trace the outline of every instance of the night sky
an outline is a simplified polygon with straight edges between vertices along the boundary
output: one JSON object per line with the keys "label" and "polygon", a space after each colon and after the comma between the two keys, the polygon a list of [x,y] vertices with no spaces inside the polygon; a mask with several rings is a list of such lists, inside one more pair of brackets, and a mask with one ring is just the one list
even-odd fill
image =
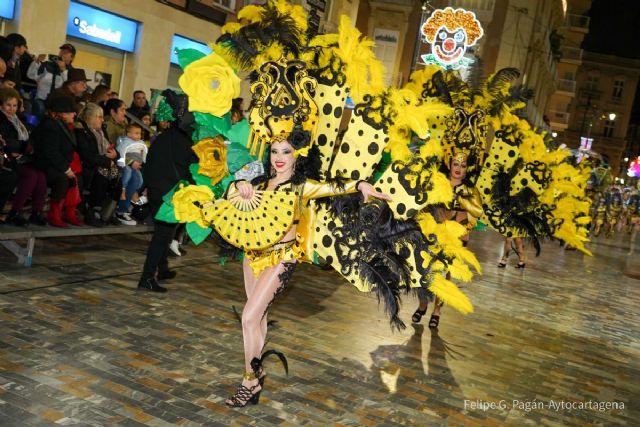
{"label": "night sky", "polygon": [[589,51],[631,58],[640,58],[640,49],[638,45],[640,41],[640,0],[593,0],[590,13],[591,19],[589,34],[584,38],[583,48]]}

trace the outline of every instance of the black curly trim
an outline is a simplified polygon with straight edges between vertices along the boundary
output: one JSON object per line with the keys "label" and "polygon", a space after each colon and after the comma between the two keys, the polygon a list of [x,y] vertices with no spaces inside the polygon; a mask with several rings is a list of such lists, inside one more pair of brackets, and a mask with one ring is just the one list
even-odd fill
{"label": "black curly trim", "polygon": [[290,281],[296,268],[297,262],[283,262],[284,271],[278,275],[278,279],[280,283],[280,285],[274,293],[273,297],[266,307],[262,317],[263,319],[266,315],[271,306],[277,297],[281,295],[284,291],[286,286]]}

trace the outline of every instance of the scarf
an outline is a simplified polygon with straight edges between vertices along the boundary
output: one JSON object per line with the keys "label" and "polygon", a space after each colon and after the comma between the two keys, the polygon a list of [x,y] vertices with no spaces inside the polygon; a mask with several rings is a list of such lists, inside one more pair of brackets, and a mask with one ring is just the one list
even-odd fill
{"label": "scarf", "polygon": [[29,138],[29,133],[27,129],[23,123],[20,120],[17,115],[9,116],[8,117],[5,112],[5,115],[7,118],[12,124],[16,130],[18,134],[18,139],[21,141],[27,141]]}
{"label": "scarf", "polygon": [[95,137],[96,138],[97,146],[100,155],[105,155],[109,146],[109,143],[105,137],[101,129],[97,130],[92,128],[91,131]]}

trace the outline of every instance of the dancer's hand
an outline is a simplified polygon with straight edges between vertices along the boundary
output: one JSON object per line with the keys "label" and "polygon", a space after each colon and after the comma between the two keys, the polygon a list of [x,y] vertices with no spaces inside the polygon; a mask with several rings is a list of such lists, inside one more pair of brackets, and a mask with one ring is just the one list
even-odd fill
{"label": "dancer's hand", "polygon": [[392,200],[390,196],[386,194],[376,191],[370,183],[362,181],[358,184],[357,188],[362,194],[364,198],[364,203],[368,202],[369,197],[373,197],[384,200],[390,201]]}
{"label": "dancer's hand", "polygon": [[240,181],[235,183],[236,188],[240,194],[240,196],[244,199],[250,199],[252,198],[254,193],[254,189],[253,187],[249,182],[245,181]]}

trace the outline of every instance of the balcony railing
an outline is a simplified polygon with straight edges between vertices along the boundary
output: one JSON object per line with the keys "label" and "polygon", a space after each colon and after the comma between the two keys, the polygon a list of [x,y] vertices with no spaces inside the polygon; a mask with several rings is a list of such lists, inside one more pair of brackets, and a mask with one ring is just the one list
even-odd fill
{"label": "balcony railing", "polygon": [[568,14],[566,20],[567,18],[567,23],[569,27],[573,30],[584,32],[588,32],[590,20],[589,16],[580,15],[572,14]]}
{"label": "balcony railing", "polygon": [[575,80],[563,79],[559,79],[557,83],[557,90],[560,91],[572,93],[575,93],[576,87],[576,82]]}
{"label": "balcony railing", "polygon": [[564,46],[561,48],[562,54],[562,60],[567,61],[574,61],[581,62],[582,60],[583,50],[580,48],[568,46]]}
{"label": "balcony railing", "polygon": [[567,112],[554,110],[550,110],[549,113],[549,117],[551,122],[560,124],[564,125],[568,125],[569,124],[569,120],[570,114]]}

